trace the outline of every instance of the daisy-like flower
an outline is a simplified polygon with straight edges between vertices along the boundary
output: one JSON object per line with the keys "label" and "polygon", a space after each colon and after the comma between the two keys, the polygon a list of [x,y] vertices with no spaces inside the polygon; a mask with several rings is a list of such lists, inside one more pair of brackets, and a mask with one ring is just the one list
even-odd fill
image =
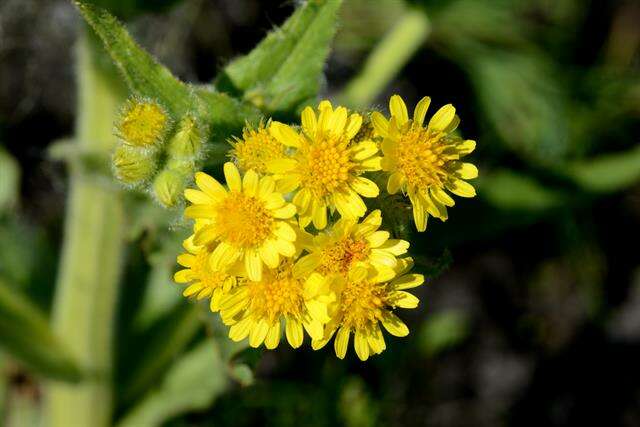
{"label": "daisy-like flower", "polygon": [[366,207],[361,197],[375,197],[380,193],[376,183],[360,175],[367,171],[375,171],[380,169],[380,159],[377,145],[369,139],[355,143],[351,141],[361,129],[362,116],[356,113],[349,114],[346,108],[338,107],[334,110],[329,101],[322,101],[318,108],[318,115],[310,106],[304,109],[301,117],[302,127],[300,132],[289,126],[279,122],[272,122],[269,128],[271,135],[285,146],[291,147],[295,150],[289,158],[267,162],[267,167],[279,181],[279,189],[284,193],[296,191],[293,202],[297,206],[301,226],[306,227],[311,221],[318,230],[327,226],[327,211],[336,209],[342,217],[355,219],[365,215]]}
{"label": "daisy-like flower", "polygon": [[386,189],[391,195],[401,191],[409,196],[413,207],[413,217],[418,231],[426,230],[428,215],[447,220],[447,207],[454,206],[454,200],[447,192],[463,197],[475,197],[475,188],[464,180],[477,178],[478,170],[473,164],[459,161],[474,150],[476,143],[472,140],[464,140],[452,134],[460,122],[453,106],[449,104],[439,109],[433,116],[425,128],[423,124],[430,101],[429,97],[422,98],[415,107],[413,118],[409,119],[406,105],[399,95],[393,95],[389,104],[391,117],[388,121],[381,113],[373,112],[372,119],[376,134],[384,138],[381,147],[383,154],[382,169],[390,174]]}
{"label": "daisy-like flower", "polygon": [[296,231],[289,223],[297,211],[294,205],[285,201],[281,193],[275,191],[275,181],[270,177],[259,177],[255,171],[249,170],[242,177],[234,163],[228,162],[223,166],[228,190],[214,178],[202,172],[195,173],[195,181],[200,190],[192,189],[185,190],[185,198],[193,204],[185,209],[185,217],[208,220],[208,223],[195,233],[194,243],[198,245],[211,245],[216,246],[209,257],[210,267],[215,271],[223,270],[238,261],[242,261],[248,277],[252,280],[260,280],[262,276],[263,264],[275,269],[280,261],[280,256],[291,257],[295,252]]}
{"label": "daisy-like flower", "polygon": [[210,298],[210,308],[212,312],[218,311],[220,307],[220,303],[224,295],[230,291],[237,282],[236,276],[230,272],[224,271],[216,271],[212,270],[208,261],[212,250],[207,245],[199,246],[193,243],[194,234],[189,237],[189,238],[183,241],[183,247],[187,252],[179,255],[177,258],[177,263],[186,268],[175,273],[174,280],[178,283],[189,284],[183,292],[184,297],[194,297],[199,300],[207,298]]}
{"label": "daisy-like flower", "polygon": [[390,274],[359,266],[352,268],[346,276],[337,276],[333,285],[338,296],[336,304],[330,306],[330,315],[332,319],[325,327],[325,336],[320,340],[312,340],[313,349],[323,348],[335,333],[334,347],[337,357],[341,359],[345,356],[349,343],[350,335],[354,333],[354,348],[359,358],[364,361],[371,355],[378,354],[385,350],[386,346],[379,323],[392,335],[400,337],[408,335],[409,331],[407,327],[392,311],[396,308],[416,308],[419,302],[417,298],[405,290],[421,285],[425,278],[420,274],[407,274],[413,264],[412,258],[403,258],[398,260],[395,271]]}
{"label": "daisy-like flower", "polygon": [[236,138],[230,142],[233,148],[230,151],[229,155],[239,167],[240,171],[244,172],[252,169],[261,174],[265,174],[267,170],[266,166],[269,161],[285,157],[285,146],[275,139],[269,132],[264,124],[261,121],[256,129],[247,124],[243,130],[242,139]]}
{"label": "daisy-like flower", "polygon": [[265,270],[260,281],[243,280],[223,299],[220,312],[224,323],[230,325],[229,336],[233,341],[240,341],[249,336],[249,344],[253,347],[258,347],[263,343],[267,349],[277,348],[281,335],[281,323],[283,323],[287,341],[294,349],[302,345],[305,329],[312,339],[321,339],[323,335],[323,325],[330,320],[327,311],[327,305],[335,300],[335,295],[330,292],[329,282],[318,273],[303,277],[294,274],[291,260],[284,260],[278,268]]}
{"label": "daisy-like flower", "polygon": [[314,236],[311,242],[305,248],[310,253],[297,260],[295,270],[301,274],[309,274],[315,270],[323,275],[340,274],[345,274],[356,265],[370,265],[379,270],[384,269],[393,269],[397,263],[397,257],[407,252],[409,242],[398,239],[389,239],[391,233],[377,229],[383,224],[380,210],[374,210],[360,223],[353,219],[342,218],[330,229]]}

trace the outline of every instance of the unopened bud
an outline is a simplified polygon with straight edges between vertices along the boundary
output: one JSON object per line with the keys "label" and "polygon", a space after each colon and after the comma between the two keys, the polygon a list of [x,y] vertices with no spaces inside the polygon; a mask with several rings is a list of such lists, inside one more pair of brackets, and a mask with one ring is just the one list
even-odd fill
{"label": "unopened bud", "polygon": [[143,99],[133,98],[128,101],[123,108],[116,124],[116,134],[127,144],[139,147],[151,147],[162,143],[170,126],[170,117],[161,105],[154,101]]}
{"label": "unopened bud", "polygon": [[182,194],[186,186],[186,177],[177,171],[165,169],[156,176],[153,185],[153,192],[159,203],[165,207],[173,207],[181,200]]}
{"label": "unopened bud", "polygon": [[170,158],[179,159],[196,159],[200,154],[203,144],[203,133],[194,117],[188,115],[181,119],[174,135],[171,139],[168,146],[167,152]]}
{"label": "unopened bud", "polygon": [[157,161],[156,156],[148,151],[124,145],[118,145],[113,155],[112,161],[115,176],[121,181],[127,184],[134,184],[142,182],[150,178],[155,172],[157,165]]}

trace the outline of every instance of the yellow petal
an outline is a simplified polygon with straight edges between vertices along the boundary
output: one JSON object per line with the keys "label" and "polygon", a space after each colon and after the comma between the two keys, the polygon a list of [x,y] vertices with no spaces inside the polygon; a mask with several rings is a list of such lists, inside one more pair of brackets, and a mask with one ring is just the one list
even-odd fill
{"label": "yellow petal", "polygon": [[199,245],[203,245],[211,243],[215,240],[220,236],[219,231],[215,226],[205,226],[198,231],[195,235],[193,240],[195,244]]}
{"label": "yellow petal", "polygon": [[404,175],[399,172],[393,172],[389,177],[387,184],[387,192],[390,194],[394,194],[398,192],[402,187],[404,183]]}
{"label": "yellow petal", "polygon": [[320,265],[321,259],[318,254],[313,253],[302,257],[296,262],[293,268],[294,276],[297,277],[304,277],[310,274]]}
{"label": "yellow petal", "polygon": [[325,228],[327,224],[327,208],[321,201],[315,200],[313,204],[313,208],[312,216],[314,227],[319,230],[321,230]]}
{"label": "yellow petal", "polygon": [[376,231],[366,236],[365,238],[368,242],[371,248],[377,248],[387,241],[390,237],[390,233],[386,231]]}
{"label": "yellow petal", "polygon": [[361,115],[355,113],[350,115],[346,126],[345,133],[347,140],[350,140],[357,134],[361,127],[363,119]]}
{"label": "yellow petal", "polygon": [[296,212],[296,207],[293,203],[288,203],[284,206],[279,208],[272,211],[271,212],[274,218],[283,219],[288,219],[294,216]]}
{"label": "yellow petal", "polygon": [[332,132],[335,135],[339,135],[343,134],[345,126],[347,121],[347,117],[348,113],[346,107],[339,107],[334,110],[331,116],[326,125],[327,127],[325,130]]}
{"label": "yellow petal", "polygon": [[368,140],[359,143],[353,148],[354,152],[353,157],[356,160],[364,160],[374,155],[378,152],[378,147],[374,141]]}
{"label": "yellow petal", "polygon": [[261,319],[256,325],[254,325],[250,332],[249,337],[249,345],[255,348],[259,347],[265,339],[267,334],[269,330],[269,325],[265,319]]}
{"label": "yellow petal", "polygon": [[358,193],[363,196],[369,198],[377,197],[379,194],[379,190],[377,185],[372,181],[366,178],[362,177],[356,177],[351,183],[351,187]]}
{"label": "yellow petal", "polygon": [[460,153],[461,156],[466,155],[474,151],[476,146],[476,142],[472,140],[466,140],[456,146],[456,150]]}
{"label": "yellow petal", "polygon": [[259,248],[259,253],[261,258],[266,265],[270,268],[277,268],[280,259],[279,254],[276,249],[274,245],[265,244]]}
{"label": "yellow petal", "polygon": [[412,309],[417,307],[419,303],[419,299],[413,295],[407,292],[403,291],[395,291],[389,293],[389,297],[392,302],[394,306],[403,308]]}
{"label": "yellow petal", "polygon": [[446,184],[447,189],[453,193],[461,197],[471,198],[475,196],[476,194],[474,187],[470,184],[462,180],[458,179],[455,179]]}
{"label": "yellow petal", "polygon": [[271,176],[261,177],[259,184],[258,191],[258,197],[264,200],[264,199],[275,190],[275,181]]}
{"label": "yellow petal", "polygon": [[338,330],[334,343],[334,347],[336,355],[339,359],[344,359],[348,346],[350,334],[350,329],[343,327]]}
{"label": "yellow petal", "polygon": [[422,232],[426,230],[427,222],[427,216],[422,202],[419,197],[415,196],[411,200],[413,207],[412,212],[413,210],[413,216],[416,227],[418,231]]}
{"label": "yellow petal", "polygon": [[403,337],[408,335],[409,331],[407,326],[394,314],[390,312],[388,312],[383,316],[382,323],[385,329],[392,335],[399,337]]}
{"label": "yellow petal", "polygon": [[278,141],[284,145],[290,147],[300,147],[300,135],[288,125],[278,122],[272,122],[269,128],[269,133]]}
{"label": "yellow petal", "polygon": [[271,325],[266,336],[264,340],[265,346],[268,349],[274,349],[278,346],[280,338],[280,322],[276,321],[273,325]]}
{"label": "yellow petal", "polygon": [[314,110],[308,106],[303,109],[301,116],[302,128],[306,134],[312,137],[315,135],[317,126],[317,119]]}
{"label": "yellow petal", "polygon": [[258,188],[259,182],[259,178],[257,174],[254,170],[250,170],[245,173],[242,183],[243,191],[245,195],[252,196],[256,196]]}
{"label": "yellow petal", "polygon": [[236,342],[240,341],[248,336],[254,323],[250,318],[245,318],[240,321],[232,326],[229,331],[229,338]]}
{"label": "yellow petal", "polygon": [[391,283],[394,289],[398,290],[402,290],[414,288],[423,284],[424,282],[424,276],[421,274],[417,274],[413,273],[411,274],[406,274],[401,276],[396,279],[394,279]]}
{"label": "yellow petal", "polygon": [[197,259],[194,255],[190,254],[180,254],[177,258],[177,263],[182,266],[185,267],[190,267],[195,263]]}
{"label": "yellow petal", "polygon": [[304,188],[297,192],[292,201],[294,205],[298,207],[301,212],[306,212],[311,202],[312,195],[310,189]]}
{"label": "yellow petal", "polygon": [[370,347],[374,354],[378,354],[383,352],[387,348],[381,331],[378,325],[375,325],[372,330],[367,336],[367,341]]}
{"label": "yellow petal", "polygon": [[242,182],[239,171],[235,165],[231,162],[226,162],[223,167],[224,174],[225,176],[226,182],[230,190],[236,192],[242,192]]}
{"label": "yellow petal", "polygon": [[195,181],[197,186],[204,192],[211,197],[217,200],[224,197],[227,193],[224,187],[216,180],[212,177],[205,173],[201,172],[197,172],[195,175]]}
{"label": "yellow petal", "polygon": [[297,236],[292,226],[285,222],[281,221],[276,224],[274,230],[274,234],[281,239],[292,242],[295,241]]}
{"label": "yellow petal", "polygon": [[371,120],[374,128],[374,132],[378,135],[376,136],[387,137],[388,133],[389,122],[381,113],[377,112],[373,112],[371,115]]}
{"label": "yellow petal", "polygon": [[389,104],[389,108],[392,116],[395,117],[397,125],[401,127],[405,125],[408,121],[408,114],[406,105],[402,99],[399,95],[393,95],[390,99]]}
{"label": "yellow petal", "polygon": [[355,350],[360,360],[365,361],[369,358],[369,347],[366,336],[365,336],[364,332],[357,330],[355,334],[354,343]]}
{"label": "yellow petal", "polygon": [[429,191],[431,198],[436,200],[440,203],[446,206],[455,206],[455,201],[444,191],[438,187],[431,187]]}
{"label": "yellow petal", "polygon": [[413,123],[413,127],[416,128],[420,127],[423,125],[425,117],[431,101],[430,97],[425,96],[418,102],[414,110]]}
{"label": "yellow petal", "polygon": [[190,218],[200,218],[211,219],[217,217],[217,210],[214,206],[210,205],[191,205],[185,209],[184,213],[185,217]]}
{"label": "yellow petal", "polygon": [[295,246],[292,242],[278,239],[280,240],[275,241],[274,244],[280,254],[286,257],[291,257],[295,254],[296,250]]}
{"label": "yellow petal", "polygon": [[224,269],[228,266],[234,263],[239,257],[241,253],[238,249],[222,241],[214,250],[210,256],[209,260],[209,264],[211,268],[215,271],[219,271]]}
{"label": "yellow petal", "polygon": [[398,256],[402,255],[406,253],[409,247],[409,242],[404,240],[398,239],[390,239],[383,244],[378,247],[378,249],[383,250],[392,254]]}
{"label": "yellow petal", "polygon": [[202,290],[203,287],[201,282],[197,282],[187,287],[183,292],[183,296],[188,297],[189,297],[197,293]]}
{"label": "yellow petal", "polygon": [[216,200],[210,196],[203,192],[198,190],[192,189],[187,189],[184,191],[184,195],[187,200],[193,204],[213,204]]}
{"label": "yellow petal", "polygon": [[435,131],[442,131],[446,129],[451,123],[454,119],[455,115],[455,108],[451,104],[447,104],[439,109],[434,115],[431,119],[428,125],[428,128]]}
{"label": "yellow petal", "polygon": [[[461,162],[455,170],[455,174],[461,178],[467,180],[476,178],[478,175],[478,170],[476,166],[470,163],[465,163]],[[186,197],[186,192],[185,195]]]}
{"label": "yellow petal", "polygon": [[246,250],[245,257],[245,267],[248,278],[253,281],[260,281],[262,278],[262,267],[263,263],[258,251],[259,250],[254,249]]}
{"label": "yellow petal", "polygon": [[267,162],[267,165],[266,165],[268,172],[275,174],[284,174],[293,170],[297,167],[298,163],[296,160],[292,159],[282,158],[277,159],[273,159]]}
{"label": "yellow petal", "polygon": [[286,316],[286,324],[285,331],[287,340],[292,347],[296,348],[300,347],[303,341],[303,328],[300,322],[296,319],[290,316]]}

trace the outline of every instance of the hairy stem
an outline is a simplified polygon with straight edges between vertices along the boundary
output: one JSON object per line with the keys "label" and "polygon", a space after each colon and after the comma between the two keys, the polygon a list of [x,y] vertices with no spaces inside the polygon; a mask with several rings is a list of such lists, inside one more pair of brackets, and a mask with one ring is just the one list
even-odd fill
{"label": "hairy stem", "polygon": [[[53,427],[88,426],[101,427],[111,423],[112,400],[112,344],[114,325],[114,315],[121,269],[123,245],[123,208],[119,190],[108,179],[88,169],[77,161],[70,164],[70,195],[68,199],[64,240],[53,311],[53,327],[58,336],[65,341],[85,373],[84,379],[76,384],[53,382],[48,383],[45,411],[47,423]],[[76,142],[78,151],[107,158],[115,142],[112,127],[121,98],[120,88],[115,84],[111,76],[96,64],[96,48],[85,32],[80,38],[76,54],[78,87]]]}
{"label": "hairy stem", "polygon": [[400,71],[427,39],[431,29],[430,21],[422,10],[410,9],[397,23],[373,50],[365,62],[361,72],[347,84],[340,98],[341,103],[357,109],[365,108],[371,104],[379,94]]}

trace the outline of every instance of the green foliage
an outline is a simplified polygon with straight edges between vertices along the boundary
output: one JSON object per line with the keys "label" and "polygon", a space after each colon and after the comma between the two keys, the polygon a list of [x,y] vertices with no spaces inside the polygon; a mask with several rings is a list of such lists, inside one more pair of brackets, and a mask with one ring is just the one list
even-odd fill
{"label": "green foliage", "polygon": [[420,346],[423,353],[433,357],[459,344],[465,340],[470,332],[470,319],[463,313],[456,310],[449,310],[438,313],[432,313],[423,325],[419,333]]}
{"label": "green foliage", "polygon": [[335,32],[337,13],[342,0],[314,0],[303,3],[282,27],[273,31],[249,54],[230,63],[221,73],[216,80],[216,85],[219,89],[244,98],[270,113],[285,112],[293,112],[314,98],[318,93],[322,71],[329,52],[329,45]]}
{"label": "green foliage", "polygon": [[187,353],[171,367],[157,389],[153,391],[118,424],[119,427],[132,427],[160,425],[170,419],[185,412],[206,409],[214,399],[226,389],[227,383],[225,372],[225,362],[222,358],[217,344],[211,340],[206,340]]}
{"label": "green foliage", "polygon": [[0,146],[0,216],[7,210],[15,206],[17,199],[19,187],[20,173],[19,166],[10,154]]}
{"label": "green foliage", "polygon": [[44,314],[16,289],[12,289],[7,283],[0,279],[0,346],[26,365],[35,372],[46,377],[59,379],[67,381],[78,381],[81,377],[81,371],[72,358],[68,350],[53,333]]}
{"label": "green foliage", "polygon": [[515,211],[523,210],[530,211],[542,211],[562,206],[567,201],[567,195],[557,190],[546,187],[530,176],[505,169],[501,169],[493,171],[485,176],[481,176],[478,182],[479,188],[479,195],[494,206],[501,209]]}
{"label": "green foliage", "polygon": [[625,152],[606,154],[591,159],[573,162],[568,165],[568,175],[578,184],[586,190],[597,193],[606,193],[618,191],[627,187],[640,181],[640,146],[631,149]]}

